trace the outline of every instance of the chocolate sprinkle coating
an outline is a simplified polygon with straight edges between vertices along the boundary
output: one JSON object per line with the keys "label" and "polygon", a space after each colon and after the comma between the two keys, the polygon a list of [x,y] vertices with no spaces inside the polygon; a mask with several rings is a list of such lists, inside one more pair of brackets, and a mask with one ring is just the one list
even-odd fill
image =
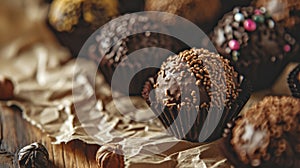
{"label": "chocolate sprinkle coating", "polygon": [[[155,47],[162,48],[174,52],[176,52],[180,50],[182,46],[178,40],[164,34],[155,33],[154,31],[163,32],[168,32],[167,28],[154,19],[145,15],[131,14],[129,15],[123,15],[123,22],[113,22],[104,26],[102,30],[95,36],[95,40],[89,48],[88,55],[93,60],[99,65],[99,69],[103,74],[107,82],[111,84],[112,77],[116,68],[119,66],[123,68],[124,75],[120,76],[120,85],[115,88],[118,91],[122,92],[123,86],[122,81],[128,80],[128,72],[136,72],[138,68],[149,63],[155,63],[159,65],[166,59],[169,53],[159,52],[152,53],[150,48]],[[137,74],[131,81],[129,95],[141,95],[142,88],[145,82],[149,77],[154,76],[158,72],[158,68],[149,68]],[[128,59],[128,55],[140,49],[143,49],[138,57],[134,57],[134,60]],[[128,62],[121,62],[126,60]],[[118,41],[117,39],[122,39]],[[138,33],[143,32],[145,33]]]}
{"label": "chocolate sprinkle coating", "polygon": [[47,149],[41,144],[36,142],[22,148],[18,153],[18,167],[21,168],[47,168],[49,163],[49,155]]}
{"label": "chocolate sprinkle coating", "polygon": [[299,98],[300,98],[300,64],[289,74],[288,81],[289,87],[291,91],[293,96]]}
{"label": "chocolate sprinkle coating", "polygon": [[120,146],[119,145],[107,144],[108,145],[101,146],[98,150],[96,156],[96,161],[97,163],[99,168],[123,168],[125,167],[124,162],[124,157]]}
{"label": "chocolate sprinkle coating", "polygon": [[228,13],[221,19],[211,35],[213,43],[220,54],[229,59],[239,73],[243,75],[252,83],[254,90],[261,90],[270,87],[282,71],[287,64],[294,56],[299,47],[295,39],[284,30],[284,28],[275,22],[264,8],[244,7],[240,8],[236,7],[233,11]]}
{"label": "chocolate sprinkle coating", "polygon": [[300,100],[292,97],[270,97],[265,98],[259,103],[251,108],[241,117],[235,120],[233,124],[229,124],[230,129],[225,129],[225,135],[223,147],[223,152],[228,159],[234,166],[244,168],[244,167],[273,168],[281,167],[292,168],[296,168],[300,166],[300,129],[299,125],[300,119]]}
{"label": "chocolate sprinkle coating", "polygon": [[[229,64],[229,60],[225,59],[217,54],[209,52],[208,50],[202,49],[192,49],[181,52],[177,55],[171,56],[163,63],[158,75],[156,82],[153,87],[155,89],[153,95],[144,94],[144,98],[149,97],[150,101],[150,105],[152,109],[159,117],[163,124],[166,128],[170,127],[171,133],[177,137],[191,141],[199,141],[200,132],[206,119],[210,120],[208,113],[212,113],[223,112],[219,126],[213,132],[207,141],[215,140],[221,136],[221,131],[224,127],[224,123],[226,123],[238,114],[240,109],[243,105],[243,101],[236,103],[237,100],[242,90],[240,86],[239,76]],[[151,90],[147,83],[144,89],[147,90]],[[179,118],[180,122],[173,124],[178,116]],[[245,99],[249,98],[249,95],[243,96]]]}

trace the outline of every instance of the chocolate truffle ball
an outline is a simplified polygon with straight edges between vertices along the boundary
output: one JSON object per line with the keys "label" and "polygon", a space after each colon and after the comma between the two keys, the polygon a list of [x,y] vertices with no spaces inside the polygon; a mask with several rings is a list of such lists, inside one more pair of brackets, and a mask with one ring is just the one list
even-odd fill
{"label": "chocolate truffle ball", "polygon": [[228,13],[221,19],[211,35],[211,38],[218,52],[226,58],[230,60],[235,67],[237,71],[243,75],[252,83],[254,90],[261,90],[270,87],[282,71],[287,64],[289,60],[295,56],[298,49],[299,48],[296,40],[271,18],[264,8],[257,9],[253,7],[245,7],[241,8],[236,8],[231,12]]}
{"label": "chocolate truffle ball", "polygon": [[96,155],[96,161],[98,165],[99,168],[124,168],[124,158],[121,147],[120,145],[108,144],[106,145],[104,145],[99,148]]}
{"label": "chocolate truffle ball", "polygon": [[294,97],[300,98],[300,64],[289,74],[288,81],[289,87],[291,92]]}
{"label": "chocolate truffle ball", "polygon": [[[99,65],[99,69],[103,74],[107,82],[111,84],[112,78],[117,67],[120,68],[118,72],[123,73],[118,76],[118,82],[114,84],[113,90],[120,92],[125,94],[124,88],[124,84],[130,80],[129,73],[131,72],[136,74],[129,85],[129,95],[141,95],[142,88],[146,80],[157,73],[161,63],[166,59],[170,52],[177,52],[181,48],[180,42],[174,38],[164,34],[156,33],[153,31],[162,32],[168,32],[168,29],[164,25],[145,15],[131,14],[129,15],[123,15],[122,22],[113,22],[104,26],[102,30],[98,32],[94,37],[94,41],[90,45],[88,53],[89,57]],[[151,64],[157,65],[157,68],[146,68],[141,71],[138,70]],[[154,51],[152,47],[162,48],[168,51],[166,52]],[[139,50],[138,54],[128,56]]]}
{"label": "chocolate truffle ball", "polygon": [[13,98],[14,94],[14,85],[12,81],[8,78],[4,76],[0,75],[0,100],[8,100]]}
{"label": "chocolate truffle ball", "polygon": [[[221,137],[223,129],[227,122],[237,115],[249,97],[249,90],[243,81],[233,67],[229,65],[229,60],[225,59],[219,55],[204,49],[192,49],[181,52],[177,55],[171,56],[163,63],[159,72],[155,83],[153,86],[154,90],[150,93],[144,94],[145,98],[149,97],[149,102],[152,110],[158,117],[166,128],[174,135],[179,138],[194,142],[203,141],[211,141]],[[205,129],[205,122],[216,127],[210,132]],[[149,87],[145,86],[143,91],[150,90]],[[147,82],[148,85],[154,82]],[[204,134],[200,134],[202,130]]]}
{"label": "chocolate truffle ball", "polygon": [[65,46],[69,48],[73,56],[77,56],[81,48],[90,35],[97,29],[104,24],[114,17],[118,15],[118,0],[55,0],[51,3],[48,17],[49,23],[51,28],[54,32],[60,42]]}
{"label": "chocolate truffle ball", "polygon": [[[185,18],[198,25],[202,30],[207,31],[211,29],[211,24],[216,18],[220,8],[221,8],[220,1],[221,0],[212,0],[208,1],[204,0],[175,0],[177,1],[169,0],[146,0],[145,5],[145,10],[150,11],[159,11],[171,13]],[[165,19],[169,19],[171,18],[167,18]]]}
{"label": "chocolate truffle ball", "polygon": [[289,97],[270,97],[265,98],[256,105],[250,108],[244,115],[237,119],[231,124],[231,128],[225,130],[225,138],[223,139],[222,150],[227,158],[235,167],[244,168],[252,167],[265,168],[275,168],[279,167],[292,168],[298,168],[300,165],[300,121],[300,99]]}

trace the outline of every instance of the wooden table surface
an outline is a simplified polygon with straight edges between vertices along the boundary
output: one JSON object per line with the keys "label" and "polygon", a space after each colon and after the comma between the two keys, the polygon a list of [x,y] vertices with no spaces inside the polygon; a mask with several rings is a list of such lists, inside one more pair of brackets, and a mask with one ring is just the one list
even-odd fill
{"label": "wooden table surface", "polygon": [[33,126],[22,118],[21,111],[16,108],[11,108],[0,106],[0,168],[15,167],[15,160],[14,156],[17,151],[21,148],[33,142],[39,142],[43,144],[47,149],[49,153],[50,162],[51,162],[49,167],[58,168],[96,168],[95,156],[98,146],[96,145],[88,145],[80,141],[73,141],[67,144],[55,145],[51,144],[51,139],[44,133],[37,128]]}

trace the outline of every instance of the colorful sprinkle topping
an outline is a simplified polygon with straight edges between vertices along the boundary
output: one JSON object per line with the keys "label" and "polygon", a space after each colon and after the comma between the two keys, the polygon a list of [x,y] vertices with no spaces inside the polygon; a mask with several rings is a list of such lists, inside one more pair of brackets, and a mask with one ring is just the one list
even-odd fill
{"label": "colorful sprinkle topping", "polygon": [[285,44],[283,48],[285,52],[290,52],[291,50],[291,46],[288,44],[286,44],[286,46]]}
{"label": "colorful sprinkle topping", "polygon": [[234,16],[234,20],[238,22],[240,22],[244,20],[244,15],[241,13],[236,13]]}
{"label": "colorful sprinkle topping", "polygon": [[230,40],[228,44],[229,48],[234,51],[239,50],[240,49],[240,45],[238,41],[233,39],[234,40]]}
{"label": "colorful sprinkle topping", "polygon": [[256,24],[252,19],[248,19],[244,21],[244,26],[245,30],[250,31],[251,32],[256,30]]}

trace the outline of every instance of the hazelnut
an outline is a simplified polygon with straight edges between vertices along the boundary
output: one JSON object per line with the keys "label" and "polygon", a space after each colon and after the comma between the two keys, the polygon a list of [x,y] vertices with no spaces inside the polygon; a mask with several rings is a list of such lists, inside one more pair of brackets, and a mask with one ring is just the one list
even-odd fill
{"label": "hazelnut", "polygon": [[99,168],[121,168],[125,167],[124,164],[124,158],[122,150],[120,145],[108,144],[107,145],[101,146],[98,150],[96,156],[96,160]]}

